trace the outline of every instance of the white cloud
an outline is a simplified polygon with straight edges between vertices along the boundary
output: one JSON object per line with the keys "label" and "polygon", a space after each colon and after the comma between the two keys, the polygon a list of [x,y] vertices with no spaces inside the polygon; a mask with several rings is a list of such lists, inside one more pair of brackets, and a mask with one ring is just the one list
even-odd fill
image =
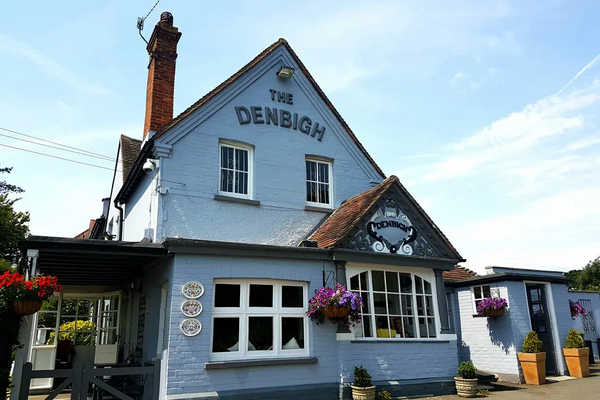
{"label": "white cloud", "polygon": [[464,80],[468,79],[469,75],[465,73],[461,72],[457,72],[450,81],[450,84],[453,86],[457,85],[460,82]]}
{"label": "white cloud", "polygon": [[564,149],[565,152],[574,151],[584,149],[595,145],[600,143],[600,135],[596,134],[595,136],[589,136],[578,140],[566,146]]}
{"label": "white cloud", "polygon": [[74,89],[86,93],[96,95],[105,95],[111,92],[105,88],[86,81],[82,78],[69,70],[52,58],[39,52],[35,49],[26,44],[12,38],[7,35],[0,34],[0,51],[11,53],[26,59],[36,65],[46,74],[60,81]]}

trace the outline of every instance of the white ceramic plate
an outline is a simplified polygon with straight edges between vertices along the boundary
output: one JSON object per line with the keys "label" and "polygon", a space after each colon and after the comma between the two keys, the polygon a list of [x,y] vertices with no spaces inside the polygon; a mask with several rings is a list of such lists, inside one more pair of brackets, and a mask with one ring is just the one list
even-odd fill
{"label": "white ceramic plate", "polygon": [[184,316],[191,318],[197,317],[197,316],[201,314],[202,310],[202,304],[197,300],[193,299],[189,299],[182,302],[181,306],[181,310]]}
{"label": "white ceramic plate", "polygon": [[195,319],[185,319],[181,322],[180,326],[180,330],[184,335],[189,337],[197,335],[201,332],[202,328],[202,326],[199,320]]}
{"label": "white ceramic plate", "polygon": [[185,297],[190,299],[194,299],[198,298],[202,296],[204,292],[204,286],[199,282],[195,281],[191,281],[186,283],[185,283],[182,288],[182,292]]}

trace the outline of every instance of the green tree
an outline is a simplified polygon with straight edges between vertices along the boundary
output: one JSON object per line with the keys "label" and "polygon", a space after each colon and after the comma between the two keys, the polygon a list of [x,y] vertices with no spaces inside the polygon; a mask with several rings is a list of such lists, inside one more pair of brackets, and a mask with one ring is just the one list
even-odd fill
{"label": "green tree", "polygon": [[[21,188],[16,186],[17,185],[10,184],[5,181],[0,181],[0,194],[13,193],[21,193],[25,191]],[[11,172],[13,168],[3,167],[4,168],[0,168],[0,173],[9,173]]]}
{"label": "green tree", "polygon": [[577,290],[593,290],[600,291],[600,257],[598,257],[594,260],[591,260],[582,270],[572,270],[565,274],[572,282],[571,288]]}

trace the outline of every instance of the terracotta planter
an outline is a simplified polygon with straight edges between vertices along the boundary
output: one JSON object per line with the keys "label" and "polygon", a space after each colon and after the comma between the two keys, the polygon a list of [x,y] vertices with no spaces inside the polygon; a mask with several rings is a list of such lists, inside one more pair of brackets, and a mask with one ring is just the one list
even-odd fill
{"label": "terracotta planter", "polygon": [[458,397],[475,398],[477,394],[477,384],[478,380],[477,378],[471,379],[466,379],[458,377],[454,378]]}
{"label": "terracotta planter", "polygon": [[589,376],[589,348],[584,348],[571,349],[563,348],[563,354],[566,360],[570,376],[579,378],[583,378]]}
{"label": "terracotta planter", "polygon": [[353,400],[375,400],[376,396],[376,386],[364,387],[357,387],[353,385],[351,385],[352,391],[352,396]]}
{"label": "terracotta planter", "polygon": [[481,315],[483,315],[487,317],[498,317],[503,315],[504,313],[504,308],[496,309],[492,309],[487,309],[482,312]]}
{"label": "terracotta planter", "polygon": [[532,385],[540,385],[546,382],[546,352],[536,353],[524,353],[518,352],[518,359],[520,361],[526,383]]}
{"label": "terracotta planter", "polygon": [[326,307],[325,307],[321,310],[323,314],[324,315],[329,318],[340,318],[346,316],[349,312],[349,307],[342,307],[328,306]]}
{"label": "terracotta planter", "polygon": [[41,307],[43,302],[34,300],[15,300],[13,303],[13,313],[18,316],[24,316],[33,314],[37,312]]}

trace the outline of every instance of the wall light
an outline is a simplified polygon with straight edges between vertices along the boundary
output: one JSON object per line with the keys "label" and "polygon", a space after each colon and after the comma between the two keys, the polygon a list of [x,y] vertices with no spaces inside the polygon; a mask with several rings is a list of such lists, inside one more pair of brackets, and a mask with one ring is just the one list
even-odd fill
{"label": "wall light", "polygon": [[290,79],[293,75],[295,71],[295,69],[291,67],[285,66],[281,66],[277,73],[277,75],[279,78],[286,79]]}

